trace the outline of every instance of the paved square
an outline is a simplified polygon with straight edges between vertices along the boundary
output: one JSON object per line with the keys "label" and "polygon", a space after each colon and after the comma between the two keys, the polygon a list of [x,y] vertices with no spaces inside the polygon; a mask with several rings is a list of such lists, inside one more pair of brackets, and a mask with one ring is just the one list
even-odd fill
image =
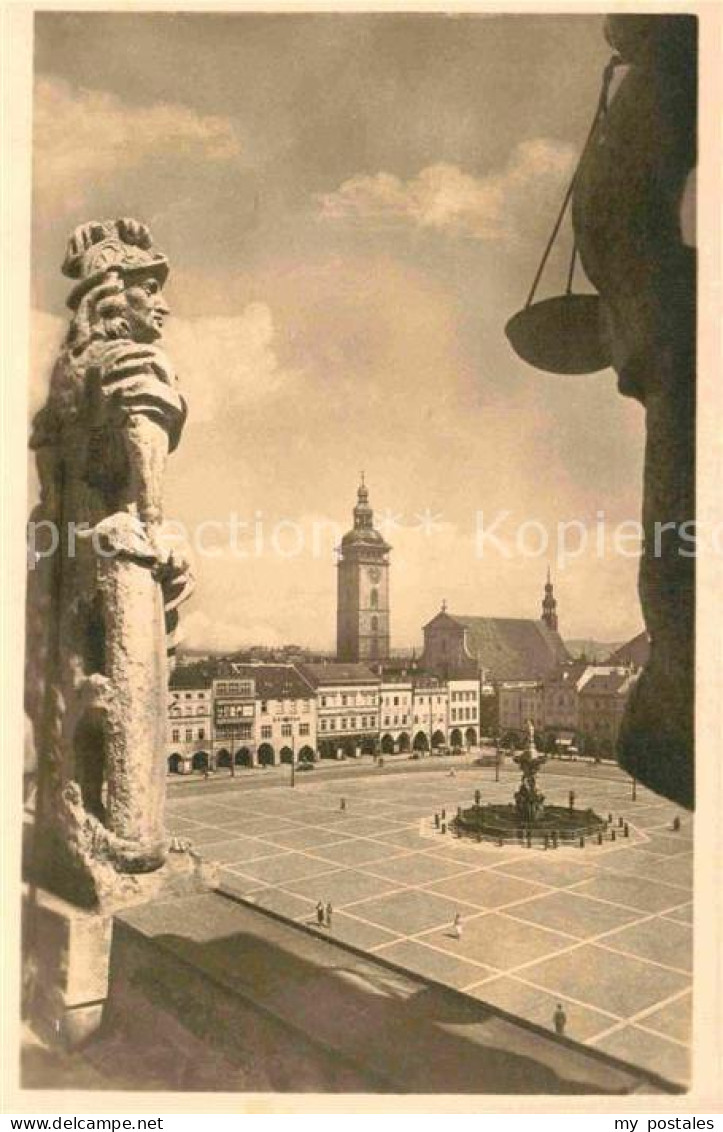
{"label": "paved square", "polygon": [[323,880],[305,878],[301,880],[287,882],[285,886],[287,890],[317,901],[323,894],[324,901],[329,901],[337,908],[351,905],[396,889],[399,885],[378,876],[349,869],[345,869],[323,874]]}
{"label": "paved square", "polygon": [[576,950],[543,960],[527,969],[525,975],[531,982],[590,1004],[623,1018],[631,1018],[657,1002],[670,997],[687,987],[689,981],[686,976],[617,952],[586,944]]}
{"label": "paved square", "polygon": [[[457,904],[434,894],[413,888],[406,888],[377,899],[364,901],[354,906],[354,915],[406,935],[413,935],[435,926],[446,925],[451,926],[454,917],[459,908]],[[476,912],[476,908],[463,910]]]}
{"label": "paved square", "polygon": [[505,975],[482,983],[475,987],[467,987],[467,992],[508,1012],[540,1025],[549,1026],[558,1003],[562,1004],[567,1016],[566,1035],[581,1041],[586,1041],[598,1034],[608,1031],[616,1021],[615,1017],[567,999],[563,996],[541,991],[539,987]]}
{"label": "paved square", "polygon": [[[461,768],[455,777],[411,767],[412,773],[325,778],[325,772],[300,777],[292,792],[287,775],[277,772],[203,784],[179,782],[169,794],[169,827],[192,842],[206,858],[219,861],[221,882],[227,891],[306,926],[315,926],[317,900],[333,904],[332,929],[319,932],[455,988],[550,1029],[556,1002],[565,1005],[568,1035],[685,1084],[688,1078],[693,855],[691,817],[638,785],[638,800],[632,803],[629,781],[610,768],[545,768],[543,787],[548,803],[564,805],[572,787],[579,803],[630,822],[630,838],[551,851],[462,840],[436,830],[432,815],[446,808],[448,820],[481,789],[484,801],[508,801],[517,785],[518,774],[504,768],[496,784],[493,768]],[[463,918],[462,938],[457,941],[450,927],[457,911]],[[672,830],[675,816],[681,817],[681,831]]]}
{"label": "paved square", "polygon": [[475,959],[491,967],[504,970],[521,966],[570,946],[573,939],[556,932],[526,924],[499,913],[478,914],[470,919],[463,917],[463,935],[458,941],[448,929],[422,936],[423,941],[433,944],[454,954]]}
{"label": "paved square", "polygon": [[589,898],[576,892],[558,891],[514,906],[510,911],[511,916],[560,931],[580,939],[595,937],[637,920],[638,914],[629,909]]}
{"label": "paved square", "polygon": [[686,972],[692,972],[692,931],[689,926],[675,923],[665,924],[659,916],[637,923],[607,935],[604,941],[605,946],[644,958],[656,963]]}
{"label": "paved square", "polygon": [[549,891],[540,885],[501,875],[488,871],[478,871],[471,874],[431,885],[430,890],[460,901],[475,905],[479,908],[492,909],[517,902]]}
{"label": "paved square", "polygon": [[423,943],[407,939],[375,949],[377,955],[417,973],[458,988],[462,988],[496,974],[492,969],[464,959],[452,957],[447,953],[428,946]]}

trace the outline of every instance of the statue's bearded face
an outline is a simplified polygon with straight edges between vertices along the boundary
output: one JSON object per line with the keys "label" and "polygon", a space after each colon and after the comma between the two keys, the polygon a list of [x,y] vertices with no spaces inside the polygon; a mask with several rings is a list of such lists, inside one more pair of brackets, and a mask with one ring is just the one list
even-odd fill
{"label": "statue's bearded face", "polygon": [[165,317],[171,312],[165,300],[159,281],[153,276],[149,275],[125,287],[126,308],[124,315],[127,322],[131,338],[136,341],[147,343],[155,341],[161,336]]}

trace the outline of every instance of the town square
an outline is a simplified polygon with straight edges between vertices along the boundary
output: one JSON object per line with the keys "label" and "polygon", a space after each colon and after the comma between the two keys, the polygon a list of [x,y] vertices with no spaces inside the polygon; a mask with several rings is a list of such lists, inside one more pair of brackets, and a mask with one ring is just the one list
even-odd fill
{"label": "town square", "polygon": [[[568,1036],[685,1084],[689,1073],[692,945],[692,819],[639,785],[632,802],[630,780],[610,767],[561,762],[542,772],[547,797],[565,803],[572,786],[583,803],[630,822],[630,838],[545,850],[474,843],[435,830],[434,813],[445,809],[450,816],[480,788],[486,799],[506,800],[519,777],[512,765],[502,770],[497,784],[493,767],[450,759],[431,771],[427,762],[381,769],[371,764],[299,776],[292,792],[289,767],[256,772],[239,782],[221,770],[214,781],[176,782],[169,791],[169,826],[208,860],[219,862],[221,890],[314,930],[318,901],[333,905],[332,927],[318,929],[339,941],[552,1029],[556,1004],[564,1004]],[[450,928],[457,913],[464,919],[461,940],[454,939]]]}

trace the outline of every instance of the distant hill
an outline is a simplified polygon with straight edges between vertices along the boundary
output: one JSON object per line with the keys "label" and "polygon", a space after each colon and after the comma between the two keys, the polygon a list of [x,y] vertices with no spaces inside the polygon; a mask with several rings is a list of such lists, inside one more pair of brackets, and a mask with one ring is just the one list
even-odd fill
{"label": "distant hill", "polygon": [[616,650],[620,648],[623,642],[602,642],[590,639],[574,639],[565,641],[565,645],[573,658],[580,658],[584,655],[588,660],[601,663],[607,660]]}

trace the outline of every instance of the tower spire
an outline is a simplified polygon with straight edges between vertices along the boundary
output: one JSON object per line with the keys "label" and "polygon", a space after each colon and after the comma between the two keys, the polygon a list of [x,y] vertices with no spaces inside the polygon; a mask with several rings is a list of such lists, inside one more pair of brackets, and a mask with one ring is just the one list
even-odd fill
{"label": "tower spire", "polygon": [[557,601],[554,596],[553,585],[551,579],[550,567],[548,563],[544,596],[542,604],[542,622],[551,630],[558,631]]}

